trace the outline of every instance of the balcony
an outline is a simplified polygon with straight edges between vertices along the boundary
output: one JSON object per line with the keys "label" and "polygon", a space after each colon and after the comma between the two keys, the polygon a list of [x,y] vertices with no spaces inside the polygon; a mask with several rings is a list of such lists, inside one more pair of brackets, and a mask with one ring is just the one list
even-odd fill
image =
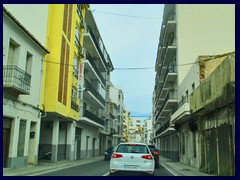
{"label": "balcony", "polygon": [[176,20],[176,14],[172,13],[170,13],[167,18],[167,20],[165,26],[164,37],[164,41],[163,41],[165,44],[166,40],[165,38],[169,36],[169,34],[176,31],[176,23],[177,25]]}
{"label": "balcony", "polygon": [[101,118],[97,116],[97,115],[93,113],[89,110],[85,109],[83,112],[83,114],[81,118],[80,116],[80,121],[86,124],[88,124],[92,126],[103,128],[105,127],[105,121]]}
{"label": "balcony", "polygon": [[86,88],[84,92],[84,96],[87,97],[85,98],[92,102],[97,102],[93,104],[97,105],[100,108],[104,108],[105,106],[105,100],[102,96],[90,82],[86,79],[85,80],[85,88]]}
{"label": "balcony", "polygon": [[159,55],[159,62],[161,66],[160,65],[160,69],[161,70],[157,71],[157,75],[161,73],[163,68],[167,66],[171,63],[176,62],[176,53],[177,49],[176,42],[176,38],[174,37],[174,33],[171,33],[168,38],[167,41],[166,45],[161,47],[161,53]]}
{"label": "balcony", "polygon": [[176,31],[176,26],[177,22],[176,20],[175,5],[165,5],[164,10],[162,26],[160,40],[162,43],[162,44],[166,43],[165,37],[169,37],[167,36],[172,32]]}
{"label": "balcony", "polygon": [[84,61],[82,62],[86,64],[86,68],[92,69],[93,70],[96,77],[98,77],[98,78],[102,83],[105,87],[106,83],[106,81],[101,73],[99,69],[95,63],[93,59],[90,55],[87,55],[87,59],[86,60],[82,60]]}
{"label": "balcony", "polygon": [[76,111],[79,112],[80,108],[79,110],[79,105],[73,100],[71,100],[71,108]]}
{"label": "balcony", "polygon": [[172,126],[171,128],[170,121],[169,119],[168,121],[167,121],[163,124],[164,125],[160,127],[156,132],[156,137],[161,137],[166,136],[170,134],[172,134],[172,132],[176,131]]}
{"label": "balcony", "polygon": [[175,109],[175,108],[177,104],[177,92],[173,91],[171,91],[169,90],[165,98],[164,99],[160,99],[160,101],[161,103],[159,104],[162,104],[159,110],[159,113],[157,118],[160,118],[165,116],[169,113],[170,113],[171,110]]}
{"label": "balcony", "polygon": [[181,104],[171,117],[172,121],[172,123],[176,124],[180,124],[185,122],[190,116],[190,105],[188,101],[187,102],[185,97],[180,103],[181,103]]}
{"label": "balcony", "polygon": [[95,57],[100,57],[100,60],[101,58],[103,64],[106,68],[108,67],[107,64],[106,59],[105,59],[102,51],[96,37],[95,36],[90,26],[87,26],[86,30],[85,28],[84,38],[85,46],[87,50],[87,51],[91,51],[91,54]]}
{"label": "balcony", "polygon": [[157,94],[156,99],[155,105],[158,106],[159,103],[161,99],[163,99],[166,95],[169,89],[169,82],[175,81],[177,78],[177,70],[176,66],[172,65],[170,65],[166,68],[166,72],[162,75],[164,75],[161,82],[162,82],[161,85],[160,89]]}
{"label": "balcony", "polygon": [[21,69],[15,65],[4,65],[3,68],[3,85],[4,89],[8,89],[8,90],[13,92],[13,93],[18,95],[21,94],[29,95],[30,93],[30,87],[31,79],[31,75]]}

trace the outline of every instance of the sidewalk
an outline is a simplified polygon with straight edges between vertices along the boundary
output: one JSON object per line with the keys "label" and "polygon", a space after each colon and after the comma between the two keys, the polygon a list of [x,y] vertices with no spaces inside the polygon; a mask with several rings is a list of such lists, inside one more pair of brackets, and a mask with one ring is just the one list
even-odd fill
{"label": "sidewalk", "polygon": [[67,168],[84,164],[100,160],[104,159],[103,158],[103,156],[96,156],[98,157],[94,157],[78,160],[75,161],[71,160],[65,160],[54,163],[52,163],[48,161],[40,161],[38,165],[36,166],[30,165],[27,167],[16,169],[4,168],[3,171],[3,176],[34,176],[39,175],[43,173],[47,173],[58,170]]}
{"label": "sidewalk", "polygon": [[163,166],[175,176],[213,176],[215,175],[206,174],[199,171],[198,168],[193,167],[189,165],[184,164],[180,162],[174,161],[176,160],[169,159],[165,157],[161,156],[159,156],[160,162]]}

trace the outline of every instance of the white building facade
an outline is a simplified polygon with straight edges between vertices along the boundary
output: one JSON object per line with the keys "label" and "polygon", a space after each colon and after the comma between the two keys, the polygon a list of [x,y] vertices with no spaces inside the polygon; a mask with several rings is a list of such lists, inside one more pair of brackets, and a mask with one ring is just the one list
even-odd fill
{"label": "white building facade", "polygon": [[[184,119],[180,122],[176,120],[177,116],[176,114],[178,109],[182,107],[182,112],[186,112],[185,118],[189,118],[189,109],[188,98],[193,91],[199,84],[197,76],[199,76],[197,69],[196,58],[200,55],[214,55],[235,51],[235,5],[213,4],[166,4],[164,10],[163,19],[160,36],[155,68],[156,72],[155,85],[153,96],[153,131],[154,141],[163,156],[177,160],[182,160],[182,161],[197,167],[197,161],[193,160],[192,162],[188,161],[186,157],[181,155],[186,154],[185,149],[181,144],[185,144],[187,139],[188,133],[183,132],[179,133],[178,128],[175,124],[183,123]],[[193,134],[193,139],[197,140]],[[224,17],[223,19],[219,17]]]}
{"label": "white building facade", "polygon": [[153,143],[151,141],[152,127],[152,119],[150,116],[150,118],[145,120],[144,123],[144,143],[149,144]]}
{"label": "white building facade", "polygon": [[41,113],[39,108],[40,104],[42,69],[42,60],[45,55],[50,52],[21,24],[19,22],[9,11],[3,8],[3,120],[3,149],[4,167],[13,168],[17,168],[27,166],[27,164],[37,164],[38,160],[38,147],[40,131]]}

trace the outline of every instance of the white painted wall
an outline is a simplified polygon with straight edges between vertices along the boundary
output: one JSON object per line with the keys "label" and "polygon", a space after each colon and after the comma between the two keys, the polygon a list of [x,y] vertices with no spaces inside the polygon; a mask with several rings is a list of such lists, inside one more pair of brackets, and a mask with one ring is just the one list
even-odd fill
{"label": "white painted wall", "polygon": [[118,105],[119,105],[118,96],[119,89],[116,88],[112,86],[111,85],[109,90],[110,92],[110,97],[113,103],[117,104]]}
{"label": "white painted wall", "polygon": [[[182,64],[194,62],[199,55],[212,55],[221,54],[229,52],[235,51],[235,5],[233,4],[181,4],[176,6],[177,30],[177,63]],[[191,66],[179,66],[178,75],[178,83],[180,84]]]}
{"label": "white painted wall", "polygon": [[42,60],[44,56],[44,53],[29,38],[29,37],[25,35],[20,28],[17,27],[8,20],[4,20],[3,25],[3,55],[4,53],[3,60],[3,65],[7,64],[9,45],[10,39],[12,39],[17,42],[20,46],[20,50],[16,59],[15,65],[16,65],[20,68],[25,71],[26,62],[26,58],[27,52],[31,53],[32,55],[32,66],[31,73],[30,95],[21,95],[19,96],[19,100],[30,104],[36,107],[38,106],[40,102],[41,88],[41,82],[42,74],[41,76],[42,64]]}
{"label": "white painted wall", "polygon": [[[144,126],[144,141],[146,144],[150,144],[150,137],[152,130],[152,119],[147,119],[146,121],[145,119]],[[145,137],[146,134],[147,137]]]}
{"label": "white painted wall", "polygon": [[182,98],[182,96],[185,96],[186,94],[186,92],[187,90],[190,98],[190,95],[193,91],[192,85],[194,82],[195,86],[195,90],[200,84],[199,71],[199,64],[193,64],[190,69],[187,73],[179,87],[178,92],[178,102],[180,102]]}
{"label": "white painted wall", "polygon": [[99,149],[99,137],[100,139],[98,128],[84,124],[81,124],[82,131],[81,138],[81,150],[86,150],[86,137],[89,136],[90,136],[90,138],[88,144],[88,150],[92,149],[92,144],[93,138],[96,138],[95,149]]}
{"label": "white painted wall", "polygon": [[[40,111],[37,109],[40,102],[41,86],[41,71],[42,63],[41,59],[43,59],[45,53],[42,48],[36,45],[35,41],[31,38],[16,24],[9,17],[4,14],[3,23],[3,65],[7,65],[10,40],[18,44],[18,52],[15,56],[13,64],[25,71],[27,53],[30,53],[32,56],[32,62],[30,74],[31,74],[30,95],[20,95],[17,97],[19,101],[15,102],[11,100],[4,98],[3,101],[3,116],[13,118],[11,130],[10,144],[9,151],[9,157],[13,158],[17,157],[18,144],[19,132],[19,122],[22,120],[26,121],[26,126],[24,150],[24,157],[29,156],[28,163],[35,164],[37,161],[36,156],[37,158],[39,140],[40,118]],[[26,164],[15,164],[14,159],[11,164],[12,167],[18,167],[23,166]],[[30,131],[36,132],[34,139],[30,139]],[[35,122],[34,126],[31,122]]]}

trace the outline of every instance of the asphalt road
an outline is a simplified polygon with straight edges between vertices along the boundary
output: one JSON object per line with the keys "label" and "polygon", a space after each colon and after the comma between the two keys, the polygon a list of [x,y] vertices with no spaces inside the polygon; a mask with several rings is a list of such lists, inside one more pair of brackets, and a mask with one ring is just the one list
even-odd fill
{"label": "asphalt road", "polygon": [[[49,173],[38,175],[41,176],[107,176],[109,173],[109,161],[101,160],[99,161],[97,161],[86,164],[81,165],[59,170]],[[174,176],[170,172],[161,165],[160,164],[159,168],[155,169],[155,176]],[[121,176],[140,176],[140,174],[136,174],[118,174]]]}

